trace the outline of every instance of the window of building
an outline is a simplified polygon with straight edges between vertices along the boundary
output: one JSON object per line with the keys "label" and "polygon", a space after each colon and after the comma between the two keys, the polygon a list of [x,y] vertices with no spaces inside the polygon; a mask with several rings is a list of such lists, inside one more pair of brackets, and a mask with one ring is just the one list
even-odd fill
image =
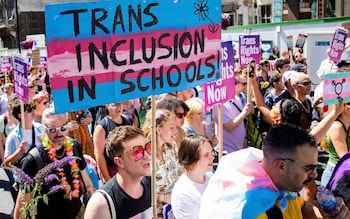
{"label": "window of building", "polygon": [[261,12],[260,10],[261,14],[261,23],[271,23],[271,10],[272,6],[270,5],[261,5],[260,8]]}

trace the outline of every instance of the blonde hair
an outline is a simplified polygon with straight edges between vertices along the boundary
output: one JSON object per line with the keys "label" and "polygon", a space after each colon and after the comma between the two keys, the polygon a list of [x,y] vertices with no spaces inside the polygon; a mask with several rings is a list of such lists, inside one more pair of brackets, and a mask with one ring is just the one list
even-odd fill
{"label": "blonde hair", "polygon": [[[175,117],[175,114],[172,112],[168,110],[164,109],[160,109],[156,110],[156,117],[155,115],[156,123],[156,127],[160,126],[161,128],[164,124],[164,123],[170,119]],[[152,111],[149,111],[146,115],[146,117],[142,130],[144,133],[144,137],[148,140],[150,141],[152,136]]]}
{"label": "blonde hair", "polygon": [[185,118],[185,123],[190,124],[192,123],[191,115],[192,115],[199,112],[203,112],[204,107],[204,103],[203,100],[197,97],[193,98],[191,98],[185,101],[186,105],[188,106],[189,110]]}

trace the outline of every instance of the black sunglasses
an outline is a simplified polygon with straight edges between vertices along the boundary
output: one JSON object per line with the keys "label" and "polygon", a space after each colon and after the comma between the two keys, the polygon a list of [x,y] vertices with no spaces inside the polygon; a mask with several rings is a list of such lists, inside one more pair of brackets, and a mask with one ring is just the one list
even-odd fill
{"label": "black sunglasses", "polygon": [[310,81],[306,81],[302,83],[297,83],[300,85],[304,86],[308,86],[312,84],[312,82]]}
{"label": "black sunglasses", "polygon": [[183,112],[185,113],[175,113],[176,117],[180,119],[181,119],[187,115],[187,112]]}

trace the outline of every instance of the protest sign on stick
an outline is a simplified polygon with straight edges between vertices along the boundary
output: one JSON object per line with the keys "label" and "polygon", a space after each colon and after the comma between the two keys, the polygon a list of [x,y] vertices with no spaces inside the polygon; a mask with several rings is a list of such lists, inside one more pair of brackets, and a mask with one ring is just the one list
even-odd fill
{"label": "protest sign on stick", "polygon": [[[221,42],[221,72],[220,79],[215,82],[211,82],[204,85],[204,89],[205,111],[209,112],[212,107],[216,104],[222,104],[229,100],[233,98],[235,94],[235,88],[234,65],[234,58],[232,42],[233,41]],[[223,137],[222,133],[218,132],[219,134],[219,158],[221,158],[223,151],[223,144],[222,137]],[[222,107],[219,107],[218,112],[218,117],[221,118],[217,120],[218,122],[218,128],[223,126],[222,122]],[[216,132],[213,130],[213,134]]]}
{"label": "protest sign on stick", "polygon": [[296,39],[296,43],[295,47],[298,48],[304,49],[303,48],[307,39],[307,35],[303,34],[299,34],[297,40]]}
{"label": "protest sign on stick", "polygon": [[18,56],[14,56],[13,63],[13,68],[14,82],[15,92],[18,98],[27,103],[29,102],[28,80],[28,73],[27,64],[24,59]]}
{"label": "protest sign on stick", "polygon": [[214,82],[206,83],[203,88],[204,92],[205,108],[205,112],[209,112],[212,107],[216,104],[220,103],[224,103],[229,100],[233,98],[235,94],[235,87],[234,66],[234,62],[232,42],[231,41],[221,42],[221,74],[218,80]]}
{"label": "protest sign on stick", "polygon": [[332,42],[330,47],[329,58],[330,61],[336,62],[340,61],[341,57],[342,54],[345,47],[345,43],[347,36],[348,32],[347,30],[342,28],[337,28],[333,37]]}
{"label": "protest sign on stick", "polygon": [[172,92],[192,88],[197,85],[216,80],[220,75],[221,9],[220,3],[213,0],[203,1],[142,1],[130,0],[132,1],[109,1],[70,3],[46,5],[45,9],[47,46],[48,52],[48,65],[53,95],[55,99],[55,105],[57,113],[87,108],[113,102],[119,102],[145,96]]}

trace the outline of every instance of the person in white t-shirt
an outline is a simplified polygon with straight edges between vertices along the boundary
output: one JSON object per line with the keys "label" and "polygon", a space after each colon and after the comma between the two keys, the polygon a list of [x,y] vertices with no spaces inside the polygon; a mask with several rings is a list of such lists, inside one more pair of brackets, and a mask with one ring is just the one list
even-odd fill
{"label": "person in white t-shirt", "polygon": [[171,202],[172,208],[175,218],[191,218],[198,219],[201,197],[207,185],[212,174],[214,156],[212,155],[213,147],[211,141],[203,136],[196,134],[190,134],[182,140],[178,154],[180,164],[184,167],[185,171],[176,182],[171,195]]}

